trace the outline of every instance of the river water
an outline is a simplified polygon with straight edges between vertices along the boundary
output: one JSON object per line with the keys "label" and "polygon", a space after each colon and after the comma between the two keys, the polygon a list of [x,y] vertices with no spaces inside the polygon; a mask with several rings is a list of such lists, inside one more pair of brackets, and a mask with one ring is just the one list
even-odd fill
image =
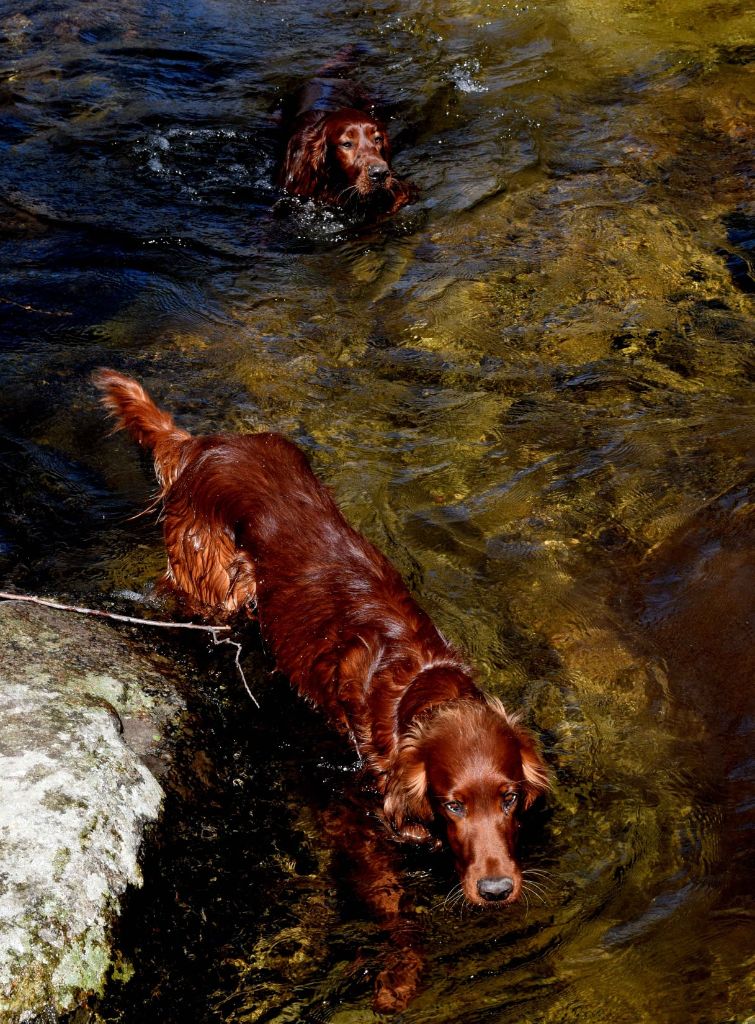
{"label": "river water", "polygon": [[[410,1023],[739,1024],[754,1020],[752,888],[753,780],[753,405],[752,26],[744,0],[535,0],[529,3],[421,2],[324,5],[286,0],[39,0],[23,6],[0,1],[0,385],[0,569],[5,586],[144,615],[164,556],[151,518],[129,519],[151,496],[149,470],[124,439],[108,439],[88,375],[103,363],[136,375],[193,431],[279,429],[300,442],[352,521],[389,555],[440,627],[475,660],[483,685],[523,712],[542,739],[555,789],[525,828],[526,864],[540,873],[527,906],[489,915],[443,905],[454,875],[444,859],[406,859],[403,870],[428,961],[421,990],[402,1018]],[[349,772],[349,756],[269,672],[253,644],[244,663],[262,699],[257,713],[226,666],[174,639],[164,652],[206,682],[208,726],[184,751],[206,786],[171,799],[161,847],[145,865],[146,887],[127,909],[118,977],[98,1011],[103,1022],[371,1022],[370,984],[385,941],[342,879],[317,817]],[[390,223],[361,233],[324,210],[275,211],[276,105],[333,53],[349,43],[361,47],[359,77],[388,110],[398,170],[419,185],[420,199]]]}

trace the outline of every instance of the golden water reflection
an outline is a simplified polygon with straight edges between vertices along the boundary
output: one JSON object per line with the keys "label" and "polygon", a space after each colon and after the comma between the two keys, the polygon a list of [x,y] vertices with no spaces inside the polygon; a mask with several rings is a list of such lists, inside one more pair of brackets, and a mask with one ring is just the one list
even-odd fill
{"label": "golden water reflection", "polygon": [[[355,237],[323,223],[282,226],[268,212],[246,217],[231,186],[235,164],[217,164],[202,178],[201,141],[147,118],[130,155],[156,209],[138,231],[181,235],[194,263],[129,280],[126,300],[97,327],[97,362],[114,362],[138,376],[194,430],[277,428],[299,439],[353,521],[392,558],[443,630],[471,654],[483,682],[541,731],[555,782],[528,861],[548,873],[543,898],[504,917],[434,911],[447,880],[408,871],[430,958],[425,987],[402,1019],[413,1022],[745,1024],[754,1020],[751,893],[753,704],[752,405],[751,19],[744,3],[618,1],[382,3],[336,10],[226,1],[217,5],[218,45],[244,85],[232,95],[236,131],[263,123],[272,93],[332,51],[357,19],[369,41],[364,72],[369,85],[386,85],[394,97],[400,166],[421,188],[420,206],[392,225]],[[219,956],[225,982],[209,997],[218,1021],[373,1020],[367,989],[352,986],[356,950],[379,956],[375,928],[334,902],[327,849],[293,779],[275,782],[311,864],[306,872],[282,856],[274,866],[297,896],[236,948],[230,939]],[[132,556],[129,524],[117,528],[121,551],[96,567],[103,593],[143,587],[162,557],[157,534],[143,528]],[[34,32],[14,16],[0,23],[19,60],[15,88],[30,100],[49,85],[26,53]],[[97,419],[81,371],[76,417],[45,421],[35,439],[80,454],[81,416]],[[142,501],[147,486],[124,446],[91,455],[112,488]],[[109,28],[125,40],[178,31],[177,15],[128,5]],[[105,96],[105,72],[83,84],[79,130],[121,108],[123,82]],[[210,90],[202,100],[181,79],[138,98],[170,123],[172,89],[217,120]],[[92,352],[69,336],[39,357],[47,373],[92,361]],[[232,20],[263,56],[250,70],[222,33]],[[77,21],[97,16],[74,5],[54,47],[83,46]],[[184,33],[190,34],[202,4],[188,4]],[[23,383],[25,370],[8,360],[7,379]]]}

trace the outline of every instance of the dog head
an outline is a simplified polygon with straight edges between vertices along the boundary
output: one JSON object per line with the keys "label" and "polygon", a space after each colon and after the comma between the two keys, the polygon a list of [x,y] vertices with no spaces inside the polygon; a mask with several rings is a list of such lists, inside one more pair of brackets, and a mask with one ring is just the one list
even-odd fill
{"label": "dog head", "polygon": [[548,788],[547,772],[531,735],[493,698],[478,700],[463,698],[438,705],[416,719],[401,739],[386,793],[385,814],[400,827],[403,821],[441,819],[467,901],[479,905],[501,905],[515,903],[522,891],[522,872],[515,855],[520,813]]}
{"label": "dog head", "polygon": [[340,205],[377,198],[393,198],[407,190],[406,202],[411,197],[404,184],[394,177],[390,164],[391,146],[387,130],[380,121],[360,110],[346,108],[328,113],[309,113],[289,141],[279,180],[288,193],[305,197],[321,198]]}

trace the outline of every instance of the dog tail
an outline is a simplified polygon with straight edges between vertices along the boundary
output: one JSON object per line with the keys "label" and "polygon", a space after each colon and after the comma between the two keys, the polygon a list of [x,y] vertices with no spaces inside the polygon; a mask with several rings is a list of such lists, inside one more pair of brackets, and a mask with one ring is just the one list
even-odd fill
{"label": "dog tail", "polygon": [[191,440],[191,434],[176,425],[172,417],[165,411],[158,408],[143,387],[135,380],[108,368],[99,368],[92,376],[93,383],[102,393],[102,404],[116,421],[116,430],[125,428],[138,443],[154,452],[156,474],[164,491],[178,476],[182,464],[181,453],[186,441]]}

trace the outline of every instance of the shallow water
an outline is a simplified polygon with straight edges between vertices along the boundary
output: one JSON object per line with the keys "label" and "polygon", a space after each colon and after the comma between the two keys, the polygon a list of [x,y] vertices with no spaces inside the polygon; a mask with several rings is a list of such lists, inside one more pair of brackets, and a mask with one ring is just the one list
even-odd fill
{"label": "shallow water", "polygon": [[[422,991],[403,1016],[407,1022],[718,1023],[754,1020],[752,895],[753,718],[752,391],[751,23],[744,3],[675,2],[670,10],[646,0],[361,5],[205,0],[39,3],[0,10],[3,68],[0,89],[0,382],[0,571],[8,586],[142,614],[163,561],[158,530],[148,518],[130,519],[152,493],[149,474],[125,440],[107,438],[87,375],[98,364],[136,374],[191,430],[277,428],[298,439],[355,524],[389,554],[438,625],[473,657],[483,682],[538,729],[555,776],[554,792],[525,830],[526,862],[544,881],[523,908],[487,916],[442,905],[454,879],[444,859],[408,857],[403,866],[428,960]],[[206,684],[208,730],[184,751],[203,785],[172,798],[159,851],[145,866],[147,888],[131,902],[122,937],[125,985],[114,984],[99,1014],[106,1021],[371,1021],[370,979],[385,953],[383,937],[352,895],[321,831],[321,812],[350,776],[350,757],[268,671],[258,648],[246,659],[263,711],[245,703],[231,669],[175,640],[170,652]],[[343,44],[362,44],[361,77],[388,109],[399,170],[418,183],[422,199],[389,224],[364,232],[308,207],[278,216],[272,178],[277,141],[275,105]]]}

